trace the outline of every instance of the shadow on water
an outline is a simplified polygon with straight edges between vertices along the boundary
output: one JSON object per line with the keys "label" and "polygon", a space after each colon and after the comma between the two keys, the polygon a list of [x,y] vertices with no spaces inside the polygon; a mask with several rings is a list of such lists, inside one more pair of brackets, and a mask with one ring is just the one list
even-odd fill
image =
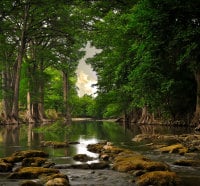
{"label": "shadow on water", "polygon": [[[200,185],[200,174],[199,176],[200,168],[183,167],[171,165],[173,161],[177,159],[182,158],[178,155],[169,155],[157,153],[149,149],[146,145],[142,143],[138,143],[131,141],[134,136],[141,133],[146,134],[179,134],[190,133],[194,130],[190,128],[178,127],[173,127],[153,126],[142,125],[138,126],[136,125],[132,126],[131,130],[125,129],[117,123],[111,122],[78,121],[80,122],[73,122],[72,125],[68,126],[60,122],[44,125],[39,126],[31,124],[4,126],[0,126],[0,157],[5,157],[11,155],[14,151],[33,149],[42,149],[50,154],[50,158],[57,164],[70,164],[81,163],[79,162],[75,162],[72,157],[76,154],[86,154],[93,157],[94,161],[98,161],[98,155],[87,151],[86,145],[96,143],[103,140],[111,142],[115,145],[131,149],[137,151],[144,154],[154,160],[160,161],[164,161],[170,164],[173,170],[177,172],[184,180],[185,186]],[[79,142],[79,144],[73,144],[65,148],[61,148],[41,147],[40,144],[41,141],[59,141],[61,142],[66,141],[75,142]]]}

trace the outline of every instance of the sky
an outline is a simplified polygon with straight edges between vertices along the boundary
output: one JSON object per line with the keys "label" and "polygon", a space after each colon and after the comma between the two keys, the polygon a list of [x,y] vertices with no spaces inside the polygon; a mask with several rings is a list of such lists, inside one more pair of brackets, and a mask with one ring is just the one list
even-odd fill
{"label": "sky", "polygon": [[86,52],[85,56],[79,61],[79,64],[76,71],[77,75],[77,81],[76,85],[78,88],[78,93],[79,97],[81,97],[86,94],[91,95],[94,97],[95,97],[96,87],[92,87],[92,85],[97,83],[97,78],[96,74],[92,69],[91,65],[85,63],[85,60],[92,57],[97,53],[101,51],[95,48],[96,47],[91,47],[89,43],[88,43],[85,48]]}

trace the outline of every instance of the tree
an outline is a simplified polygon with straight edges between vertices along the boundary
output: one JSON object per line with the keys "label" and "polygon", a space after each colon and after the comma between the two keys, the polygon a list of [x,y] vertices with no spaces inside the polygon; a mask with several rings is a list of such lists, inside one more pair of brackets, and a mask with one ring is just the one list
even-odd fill
{"label": "tree", "polygon": [[[185,50],[185,42],[181,42],[184,35],[188,37],[188,33],[183,34],[182,26],[185,25],[183,19],[187,14],[183,12],[193,12],[186,7],[193,7],[194,2],[190,1],[185,5],[184,3],[171,1],[157,1],[141,0],[135,5],[120,11],[116,7],[109,11],[100,19],[94,25],[94,29],[91,39],[96,46],[103,49],[103,52],[89,61],[97,72],[98,76],[98,80],[99,92],[105,95],[113,94],[113,103],[118,103],[120,108],[125,114],[131,112],[136,108],[143,109],[142,116],[139,121],[142,122],[152,122],[155,116],[169,118],[175,120],[179,119],[193,110],[194,96],[194,90],[195,84],[190,72],[191,67],[184,63],[185,59],[191,57],[191,52],[197,45],[188,45]],[[189,16],[188,20],[190,27],[194,20]],[[189,44],[191,42],[190,38],[184,37]],[[189,108],[187,105],[191,105]],[[182,101],[184,98],[185,102]]]}

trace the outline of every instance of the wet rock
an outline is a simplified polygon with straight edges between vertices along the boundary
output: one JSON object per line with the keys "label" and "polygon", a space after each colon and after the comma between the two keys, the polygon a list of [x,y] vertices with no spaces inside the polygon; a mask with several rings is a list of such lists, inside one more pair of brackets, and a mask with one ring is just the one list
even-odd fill
{"label": "wet rock", "polygon": [[69,186],[70,184],[69,183],[66,179],[62,178],[55,178],[50,180],[44,185],[49,186],[57,186],[55,185],[64,186]]}
{"label": "wet rock", "polygon": [[43,186],[43,184],[39,182],[30,180],[24,180],[26,181],[22,181],[22,182],[18,184],[21,186]]}
{"label": "wet rock", "polygon": [[8,162],[4,159],[0,159],[0,172],[8,172],[12,170],[13,166],[13,164]]}
{"label": "wet rock", "polygon": [[20,159],[21,156],[23,160],[23,158],[36,157],[48,157],[49,156],[46,152],[38,150],[29,150],[25,151],[22,151],[16,152],[11,155],[11,157],[16,157]]}
{"label": "wet rock", "polygon": [[41,176],[40,178],[44,184],[45,183],[46,183],[45,186],[49,185],[50,186],[60,185],[63,186],[68,186],[69,184],[69,179],[67,175],[62,174],[58,173],[60,174],[53,174],[49,176]]}
{"label": "wet rock", "polygon": [[88,156],[85,154],[78,154],[73,157],[73,158],[75,161],[86,162],[92,160],[93,160],[93,158]]}
{"label": "wet rock", "polygon": [[200,160],[185,159],[180,159],[182,160],[178,160],[174,162],[174,165],[185,166],[200,167]]}
{"label": "wet rock", "polygon": [[110,166],[108,162],[99,162],[97,163],[93,163],[89,164],[89,167],[92,169],[103,169],[111,167]]}
{"label": "wet rock", "polygon": [[159,143],[164,143],[168,144],[177,143],[179,140],[176,135],[167,135],[151,134],[139,134],[135,136],[132,140],[132,141],[137,142],[146,142],[151,141]]}
{"label": "wet rock", "polygon": [[31,158],[24,158],[22,161],[22,166],[25,167],[39,167],[43,165],[47,160],[47,158],[35,157]]}
{"label": "wet rock", "polygon": [[164,147],[163,147],[159,149],[157,149],[163,153],[178,153],[182,155],[188,152],[188,148],[185,147],[181,144],[175,144],[173,145],[168,146]]}
{"label": "wet rock", "polygon": [[41,141],[40,145],[43,147],[48,147],[59,148],[68,147],[69,145],[69,143],[67,142],[63,142],[49,141]]}
{"label": "wet rock", "polygon": [[91,144],[87,145],[88,152],[89,151],[96,153],[100,153],[102,151],[103,147],[105,144],[99,143],[95,144]]}
{"label": "wet rock", "polygon": [[155,171],[151,172],[148,172],[142,175],[137,179],[136,184],[136,185],[141,186],[153,185],[156,186],[167,186],[171,185],[176,186],[180,185],[180,180],[176,173],[167,171]]}
{"label": "wet rock", "polygon": [[113,169],[122,172],[127,172],[135,170],[145,170],[149,171],[164,170],[169,170],[169,166],[167,164],[160,162],[151,161],[151,160],[139,154],[134,154],[136,155],[131,154],[133,155],[125,156],[117,156],[114,160],[113,165]]}
{"label": "wet rock", "polygon": [[80,142],[72,142],[74,141],[70,142],[67,144],[73,145],[80,144]]}
{"label": "wet rock", "polygon": [[17,171],[12,173],[7,177],[10,179],[33,179],[37,178],[42,174],[52,174],[59,173],[59,170],[51,168],[35,167],[23,167],[16,170]]}

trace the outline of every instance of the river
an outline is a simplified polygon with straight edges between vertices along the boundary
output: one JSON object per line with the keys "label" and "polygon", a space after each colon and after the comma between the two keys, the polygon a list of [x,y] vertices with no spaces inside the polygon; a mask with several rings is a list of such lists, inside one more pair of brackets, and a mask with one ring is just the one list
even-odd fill
{"label": "river", "polygon": [[[132,139],[135,135],[142,133],[176,134],[191,133],[193,129],[183,127],[179,128],[155,126],[145,126],[141,127],[137,126],[133,126],[130,130],[125,129],[117,123],[111,122],[78,121],[80,122],[73,122],[71,126],[67,126],[60,122],[57,122],[50,125],[45,125],[41,126],[30,124],[23,124],[16,126],[0,126],[0,157],[10,156],[13,152],[21,150],[36,149],[41,149],[49,153],[51,160],[57,164],[76,164],[72,157],[77,154],[86,154],[97,159],[92,161],[98,161],[98,154],[88,152],[86,146],[89,144],[98,142],[104,140],[111,142],[115,145],[122,147],[128,148],[146,155],[147,156],[154,160],[160,161],[164,161],[170,165],[172,170],[178,173],[179,176],[183,179],[186,186],[200,185],[200,167],[193,168],[189,167],[174,166],[172,163],[177,159],[182,158],[178,155],[170,154],[163,154],[150,150],[145,144],[133,142]],[[40,144],[41,141],[58,141],[62,142],[65,141],[76,142],[80,142],[77,144],[73,144],[66,148],[61,148],[41,147]],[[4,182],[4,185],[9,185],[9,183]]]}

